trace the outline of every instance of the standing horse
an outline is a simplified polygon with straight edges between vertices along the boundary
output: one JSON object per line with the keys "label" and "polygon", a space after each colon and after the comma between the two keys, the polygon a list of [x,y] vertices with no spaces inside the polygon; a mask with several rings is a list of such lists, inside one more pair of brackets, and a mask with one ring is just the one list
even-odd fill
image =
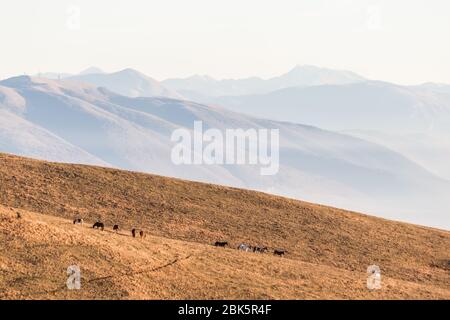
{"label": "standing horse", "polygon": [[257,246],[253,248],[253,252],[262,253],[264,253],[268,251],[268,248],[266,247],[259,247]]}
{"label": "standing horse", "polygon": [[280,257],[285,255],[286,251],[284,250],[274,250],[274,255],[280,256]]}
{"label": "standing horse", "polygon": [[228,242],[222,242],[217,241],[214,245],[217,247],[224,247],[228,245]]}
{"label": "standing horse", "polygon": [[250,245],[244,244],[243,243],[239,245],[237,249],[243,251],[247,252],[252,251],[252,247]]}
{"label": "standing horse", "polygon": [[103,231],[104,231],[104,224],[100,222],[96,222],[93,226],[93,228],[100,229]]}
{"label": "standing horse", "polygon": [[80,218],[77,218],[73,220],[73,224],[79,224],[83,225],[84,221],[84,220]]}

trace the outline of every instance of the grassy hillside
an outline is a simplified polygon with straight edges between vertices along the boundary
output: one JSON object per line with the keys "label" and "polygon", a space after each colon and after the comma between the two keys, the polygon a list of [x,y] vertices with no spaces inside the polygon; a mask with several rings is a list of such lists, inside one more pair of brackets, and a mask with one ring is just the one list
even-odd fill
{"label": "grassy hillside", "polygon": [[[261,193],[111,169],[78,165],[57,164],[0,154],[0,242],[0,297],[41,298],[45,297],[82,298],[444,298],[450,298],[450,232],[385,220],[342,210],[269,195]],[[86,290],[76,293],[61,289],[65,282],[65,271],[71,260],[81,264]],[[272,255],[240,252],[234,249],[241,242],[288,250],[284,259]],[[383,290],[369,293],[365,286],[367,266],[377,264],[382,270]],[[90,225],[74,226],[70,220],[82,216],[89,224],[101,219],[108,226],[105,232],[91,230]],[[150,235],[146,240],[132,239],[129,230],[134,227],[146,230]],[[230,241],[232,249],[216,248],[210,245],[217,240]],[[113,223],[122,227],[122,236],[110,232]],[[16,218],[17,209],[23,213],[23,219]]]}

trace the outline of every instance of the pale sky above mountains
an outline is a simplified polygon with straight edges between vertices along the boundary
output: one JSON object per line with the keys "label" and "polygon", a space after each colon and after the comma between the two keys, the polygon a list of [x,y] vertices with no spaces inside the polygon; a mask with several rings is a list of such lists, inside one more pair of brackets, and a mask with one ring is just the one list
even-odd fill
{"label": "pale sky above mountains", "polygon": [[289,70],[298,63],[350,70],[371,79],[378,79],[403,84],[416,84],[428,81],[450,83],[450,42],[446,41],[450,27],[450,2],[443,0],[407,0],[398,1],[376,0],[317,0],[313,1],[291,0],[270,1],[260,0],[233,0],[221,1],[199,0],[130,1],[44,0],[37,1],[18,0],[0,3],[0,36],[2,40],[0,79],[24,73],[31,74],[49,71],[75,73],[92,65],[98,66],[109,72],[129,67],[137,69],[159,80],[172,77],[185,77],[194,74],[208,74],[216,78],[236,78],[252,76],[273,77]]}

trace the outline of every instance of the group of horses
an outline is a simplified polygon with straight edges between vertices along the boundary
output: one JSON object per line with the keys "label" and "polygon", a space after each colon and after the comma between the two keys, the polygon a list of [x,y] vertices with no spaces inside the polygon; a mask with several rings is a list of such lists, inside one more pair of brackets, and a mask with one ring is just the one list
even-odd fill
{"label": "group of horses", "polygon": [[[242,243],[237,247],[237,250],[239,250],[247,252],[261,253],[265,253],[269,251],[267,247],[255,246],[250,245]],[[225,242],[218,241],[213,244],[217,247],[224,247],[229,246],[228,242],[224,241]],[[285,250],[281,250],[275,249],[273,252],[274,255],[280,256],[284,256],[286,252]]]}
{"label": "group of horses", "polygon": [[[138,230],[134,228],[131,231],[132,237],[135,238],[139,233],[140,238],[143,239],[147,236],[143,230]],[[104,231],[105,227],[104,223],[98,221],[96,222],[95,222],[92,228],[97,229],[101,229],[99,230]],[[83,225],[84,221],[84,220],[80,218],[77,218],[73,220],[73,224],[79,224]],[[112,230],[117,233],[118,233],[120,229],[119,224],[118,226],[117,224],[113,226]]]}
{"label": "group of horses", "polygon": [[[246,251],[244,252],[265,253],[270,250],[266,247],[258,246],[254,246],[242,243],[237,247],[237,250]],[[133,228],[131,231],[132,237],[135,238],[138,234],[142,240],[146,235],[144,231]],[[104,231],[105,227],[104,223],[98,221],[93,224],[92,228],[97,229]],[[224,247],[229,246],[228,242],[224,241],[218,241],[213,244],[217,247]],[[274,255],[280,256],[284,256],[286,252],[285,250],[281,250],[275,249],[273,252]],[[82,218],[77,218],[73,220],[73,224],[79,224],[83,225],[84,221]],[[117,233],[121,229],[117,224],[113,226],[112,230]]]}

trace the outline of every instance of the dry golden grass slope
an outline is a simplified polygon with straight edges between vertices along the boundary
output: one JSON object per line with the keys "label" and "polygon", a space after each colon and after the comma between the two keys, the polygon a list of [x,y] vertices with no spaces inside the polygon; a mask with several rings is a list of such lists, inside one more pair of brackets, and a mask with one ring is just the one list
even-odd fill
{"label": "dry golden grass slope", "polygon": [[[0,153],[0,299],[45,299],[50,298],[85,299],[173,299],[219,298],[240,299],[392,298],[450,299],[450,232],[376,218],[360,214],[256,192],[180,180],[145,174],[88,166],[50,163]],[[284,259],[273,255],[241,252],[234,248],[241,242],[288,250]],[[65,286],[67,266],[78,264],[82,272],[82,290],[69,291]],[[382,273],[382,289],[377,291],[366,289],[367,267],[373,264],[380,266]],[[149,235],[144,240],[131,238],[130,230],[134,227],[145,229]],[[211,244],[217,240],[230,241],[232,248],[215,248]],[[97,219],[106,223],[106,230],[102,232],[90,228]],[[85,218],[85,226],[73,225],[71,220],[77,216]],[[111,232],[112,224],[119,224],[123,230],[118,234]],[[21,212],[22,218],[17,218],[17,212]]]}

